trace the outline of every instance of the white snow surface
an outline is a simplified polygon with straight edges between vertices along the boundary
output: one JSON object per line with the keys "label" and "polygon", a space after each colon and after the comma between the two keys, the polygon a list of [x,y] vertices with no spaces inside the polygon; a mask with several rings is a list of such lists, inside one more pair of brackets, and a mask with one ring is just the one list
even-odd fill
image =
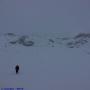
{"label": "white snow surface", "polygon": [[[0,48],[0,88],[16,88],[21,87],[25,89],[23,90],[90,90],[90,55],[89,55],[82,51],[82,49],[78,48],[72,48],[74,49],[69,48],[49,47],[29,47],[31,48],[24,47],[20,46],[22,47],[14,46],[16,47]],[[15,74],[15,69],[14,69],[16,64],[19,64],[20,66],[20,71],[18,75]]]}
{"label": "white snow surface", "polygon": [[[4,88],[14,88],[14,90],[18,90],[15,88],[23,88],[23,90],[90,90],[90,35],[86,34],[82,37],[77,39],[73,39],[73,37],[80,33],[86,33],[90,33],[90,0],[0,0],[0,90],[3,88],[3,90],[8,90]],[[8,42],[18,40],[22,35],[26,35],[30,36],[29,39],[35,42],[35,46],[26,47],[22,42],[20,45],[20,42],[12,45]],[[20,69],[20,71],[18,75],[15,74],[15,65],[19,63]],[[10,37],[9,37],[4,33],[8,33],[9,32],[17,34],[15,35],[17,36],[10,35]],[[53,33],[62,33],[62,35],[60,34],[54,34],[57,36],[53,36],[53,34],[48,34],[52,32]],[[48,39],[52,39],[55,41],[53,46],[53,41],[49,42],[48,44]],[[42,36],[38,36],[37,34],[38,33]],[[68,48],[67,44],[71,45]],[[31,33],[35,33],[33,34],[31,36]],[[44,34],[47,33],[48,35]],[[43,33],[44,35],[41,34]]]}

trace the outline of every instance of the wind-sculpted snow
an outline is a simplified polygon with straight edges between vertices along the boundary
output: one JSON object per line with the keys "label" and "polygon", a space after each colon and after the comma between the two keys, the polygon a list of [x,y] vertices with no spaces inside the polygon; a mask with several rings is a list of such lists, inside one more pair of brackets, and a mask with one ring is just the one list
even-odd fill
{"label": "wind-sculpted snow", "polygon": [[66,35],[56,34],[38,34],[24,35],[19,35],[12,33],[7,33],[3,35],[2,35],[0,39],[0,43],[4,43],[3,46],[4,44],[11,45],[21,45],[27,47],[61,47],[74,48],[78,48],[83,46],[89,44],[90,40],[90,33],[80,33],[74,36],[67,35],[65,36]]}

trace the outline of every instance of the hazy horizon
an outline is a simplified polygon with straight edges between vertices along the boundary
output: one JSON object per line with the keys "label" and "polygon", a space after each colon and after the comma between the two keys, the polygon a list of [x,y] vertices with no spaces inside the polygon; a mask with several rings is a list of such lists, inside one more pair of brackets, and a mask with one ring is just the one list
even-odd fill
{"label": "hazy horizon", "polygon": [[26,33],[24,34],[27,34],[33,32],[49,32],[61,33],[66,32],[64,33],[81,32],[89,32],[90,26],[90,12],[89,7],[90,9],[89,3],[90,1],[88,0],[1,0],[0,3],[0,33],[5,32]]}

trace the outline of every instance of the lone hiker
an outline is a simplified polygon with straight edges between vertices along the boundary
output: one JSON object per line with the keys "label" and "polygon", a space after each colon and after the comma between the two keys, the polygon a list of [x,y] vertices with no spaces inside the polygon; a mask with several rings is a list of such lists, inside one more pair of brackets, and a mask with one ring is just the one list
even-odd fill
{"label": "lone hiker", "polygon": [[16,65],[15,68],[16,74],[20,73],[19,72],[19,65]]}

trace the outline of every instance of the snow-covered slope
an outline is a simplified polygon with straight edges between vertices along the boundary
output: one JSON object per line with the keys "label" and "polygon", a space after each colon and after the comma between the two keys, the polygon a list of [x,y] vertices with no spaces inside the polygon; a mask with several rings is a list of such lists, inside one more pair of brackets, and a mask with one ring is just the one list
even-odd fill
{"label": "snow-covered slope", "polygon": [[[45,35],[39,34],[40,35],[34,34],[29,35],[31,36],[23,35],[17,35],[13,33],[7,33],[0,36],[0,88],[14,88],[14,90],[18,90],[15,88],[24,88],[24,90],[90,90],[90,69],[89,71],[90,65],[90,59],[89,61],[90,55],[89,50],[90,38],[90,34],[86,33],[81,33],[74,36],[57,34],[53,34],[49,35],[50,34]],[[16,64],[19,64],[20,66],[20,73],[17,75],[16,76],[14,68]],[[30,41],[35,42],[31,45]]]}
{"label": "snow-covered slope", "polygon": [[90,33],[82,33],[72,34],[68,34],[52,33],[32,33],[29,35],[22,35],[18,34],[20,35],[13,33],[4,33],[6,34],[2,34],[0,37],[0,47],[11,47],[22,46],[30,48],[33,47],[56,47],[63,48],[61,47],[72,48],[86,48],[88,47],[89,49],[90,43]]}
{"label": "snow-covered slope", "polygon": [[42,34],[44,33],[37,34],[33,33],[29,35],[19,35],[12,33],[8,33],[1,35],[0,40],[0,45],[5,44],[10,45],[14,45],[12,46],[17,45],[22,45],[28,47],[32,47],[30,46],[35,47],[58,47],[56,46],[60,47],[65,46],[71,48],[78,48],[84,46],[82,45],[86,45],[90,43],[90,33],[78,33],[76,36],[76,34],[72,36],[72,35],[63,34],[57,33],[53,33],[49,34],[51,33],[47,34],[48,33],[44,34],[46,33]]}
{"label": "snow-covered slope", "polygon": [[[83,52],[78,48],[72,48],[74,49],[66,48],[62,47],[64,48],[54,47],[56,48],[50,47],[42,47],[44,48],[38,47],[34,47],[28,48],[20,46],[16,46],[13,48],[14,47],[2,48],[0,50],[0,88],[11,88],[9,87],[16,88],[24,88],[24,90],[90,90],[90,55],[88,55]],[[20,73],[17,75],[16,76],[14,68],[16,64],[19,64],[20,66]]]}
{"label": "snow-covered slope", "polygon": [[[0,0],[0,90],[11,90],[13,89],[9,89],[10,88],[14,88],[13,90],[17,90],[16,88],[23,88],[23,90],[90,90],[90,36],[90,4],[89,6],[90,0]],[[20,65],[20,72],[17,76],[15,73],[15,67],[16,63]],[[9,88],[8,89],[3,89],[5,88]]]}

